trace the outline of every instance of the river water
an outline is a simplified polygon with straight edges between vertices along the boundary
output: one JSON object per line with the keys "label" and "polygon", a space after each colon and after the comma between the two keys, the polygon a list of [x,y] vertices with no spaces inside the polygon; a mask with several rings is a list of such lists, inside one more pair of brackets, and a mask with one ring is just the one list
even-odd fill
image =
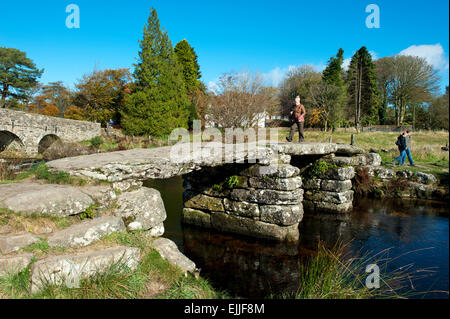
{"label": "river water", "polygon": [[294,293],[298,288],[298,269],[305,257],[313,254],[320,242],[332,248],[338,241],[346,244],[346,253],[351,256],[376,255],[380,258],[388,258],[389,262],[384,269],[389,272],[408,267],[408,273],[412,273],[411,284],[407,289],[413,294],[412,298],[448,298],[448,294],[434,291],[449,291],[449,207],[445,203],[411,200],[383,200],[361,199],[355,206],[353,212],[337,219],[335,215],[316,215],[312,217],[305,216],[300,225],[300,242],[295,244],[277,243],[230,234],[225,234],[187,226],[181,224],[182,200],[183,187],[181,176],[169,179],[146,181],[143,185],[157,189],[161,192],[168,216],[165,222],[165,236],[175,241],[183,252],[201,268],[201,275],[209,279],[215,288],[226,291],[233,296],[248,298],[261,298],[284,293]]}

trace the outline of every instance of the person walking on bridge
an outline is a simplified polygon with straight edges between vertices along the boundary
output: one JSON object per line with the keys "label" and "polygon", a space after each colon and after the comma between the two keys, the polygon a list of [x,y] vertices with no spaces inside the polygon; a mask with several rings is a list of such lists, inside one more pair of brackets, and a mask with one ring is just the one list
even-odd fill
{"label": "person walking on bridge", "polygon": [[286,138],[288,142],[292,142],[295,129],[296,125],[297,126],[299,133],[299,143],[302,143],[304,139],[304,123],[306,111],[304,105],[300,103],[301,101],[300,96],[296,96],[295,100],[295,104],[293,104],[290,110],[290,116],[291,124],[289,137],[286,137]]}

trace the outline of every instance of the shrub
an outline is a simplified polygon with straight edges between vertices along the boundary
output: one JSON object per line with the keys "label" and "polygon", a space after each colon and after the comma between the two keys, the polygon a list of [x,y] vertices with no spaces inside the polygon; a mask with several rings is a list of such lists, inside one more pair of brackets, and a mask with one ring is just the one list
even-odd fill
{"label": "shrub", "polygon": [[99,136],[97,136],[93,138],[89,141],[92,147],[95,147],[93,148],[98,149],[103,143],[103,139]]}

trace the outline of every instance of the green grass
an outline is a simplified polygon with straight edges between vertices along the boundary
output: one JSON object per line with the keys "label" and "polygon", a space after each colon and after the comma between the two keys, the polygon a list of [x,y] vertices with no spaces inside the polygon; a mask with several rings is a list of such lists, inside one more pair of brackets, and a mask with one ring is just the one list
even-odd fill
{"label": "green grass", "polygon": [[[328,249],[320,244],[316,255],[299,265],[299,279],[300,286],[297,292],[293,294],[291,293],[282,294],[270,297],[275,298],[318,299],[362,299],[407,298],[414,295],[419,295],[423,294],[419,292],[413,292],[411,285],[411,279],[415,279],[411,271],[411,267],[406,267],[395,271],[387,272],[386,268],[389,262],[396,258],[387,258],[388,251],[381,252],[372,256],[365,255],[349,258],[344,254],[345,246],[341,244],[337,244],[334,248]],[[366,288],[366,279],[368,275],[365,271],[368,264],[376,264],[380,269],[380,288]]]}
{"label": "green grass", "polygon": [[[104,272],[82,280],[79,288],[69,288],[46,283],[41,291],[35,294],[30,294],[31,265],[18,274],[5,276],[0,279],[0,297],[7,298],[69,299],[124,299],[147,298],[228,298],[227,294],[215,291],[207,280],[201,278],[197,279],[190,274],[185,277],[180,269],[170,264],[160,256],[158,252],[150,247],[151,240],[142,232],[135,232],[129,233],[119,232],[103,237],[97,245],[103,246],[122,245],[141,248],[141,259],[137,269],[133,271],[126,266],[124,261],[113,264]],[[43,251],[52,252],[52,248],[48,248],[48,244],[44,240],[29,247],[26,251]],[[152,288],[152,283],[158,283],[164,287],[163,291],[159,291]]]}

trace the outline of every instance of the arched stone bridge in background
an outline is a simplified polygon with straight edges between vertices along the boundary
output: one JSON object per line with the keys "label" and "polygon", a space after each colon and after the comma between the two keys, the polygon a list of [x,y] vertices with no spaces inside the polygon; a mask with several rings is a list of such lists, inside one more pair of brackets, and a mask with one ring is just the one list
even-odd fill
{"label": "arched stone bridge in background", "polygon": [[90,139],[101,135],[101,127],[100,123],[72,120],[29,113],[4,109],[0,109],[0,153],[7,148],[12,148],[24,151],[29,155],[35,155],[42,152],[56,140],[61,140],[65,142],[76,142]]}

